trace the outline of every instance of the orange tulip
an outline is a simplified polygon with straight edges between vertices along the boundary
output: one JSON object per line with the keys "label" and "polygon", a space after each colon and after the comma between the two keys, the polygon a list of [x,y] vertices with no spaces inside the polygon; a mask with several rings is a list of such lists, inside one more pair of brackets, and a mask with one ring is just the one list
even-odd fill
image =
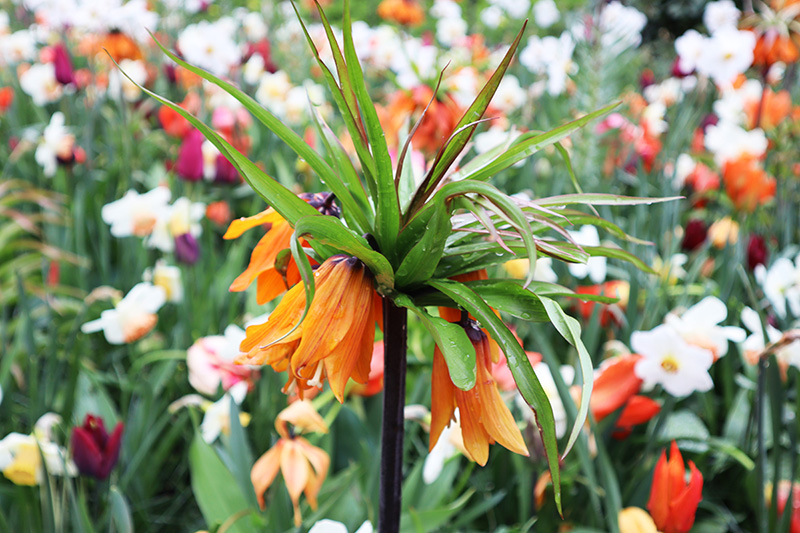
{"label": "orange tulip", "polygon": [[8,110],[13,102],[14,98],[14,92],[13,87],[8,86],[0,88],[0,113],[3,113]]}
{"label": "orange tulip", "polygon": [[420,5],[414,0],[383,0],[379,5],[377,9],[378,16],[387,21],[393,21],[401,25],[416,26],[422,23],[425,17],[424,11]]}
{"label": "orange tulip", "polygon": [[766,174],[755,157],[744,155],[738,159],[726,163],[723,168],[723,179],[725,183],[726,191],[737,209],[741,209],[751,212],[759,205],[763,204],[774,198],[776,190],[776,182],[774,178]]}
{"label": "orange tulip", "polygon": [[440,350],[436,347],[434,353],[432,384],[430,450],[435,446],[444,428],[448,426],[454,418],[455,408],[459,409],[462,434],[465,449],[473,460],[482,466],[488,461],[489,444],[497,442],[512,451],[525,456],[529,455],[521,434],[512,415],[500,396],[497,385],[491,373],[492,361],[498,358],[491,355],[499,349],[471,318],[462,323],[476,351],[476,368],[477,376],[476,385],[468,391],[461,390],[452,383],[447,365]]}
{"label": "orange tulip", "polygon": [[655,468],[650,498],[647,507],[660,531],[664,533],[687,533],[693,526],[698,505],[702,498],[703,477],[693,462],[689,460],[690,478],[687,484],[684,462],[676,443],[673,440],[670,453],[671,459],[667,460],[666,450],[664,450]]}
{"label": "orange tulip", "polygon": [[745,104],[745,110],[748,120],[748,127],[751,129],[759,127],[765,130],[770,130],[774,128],[789,116],[792,111],[792,103],[790,93],[786,90],[775,92],[766,87],[760,99],[749,100]]}
{"label": "orange tulip", "polygon": [[635,375],[634,370],[635,365],[642,357],[637,354],[630,354],[617,357],[601,369],[595,380],[590,401],[590,408],[595,419],[599,422],[622,407],[636,394],[641,390],[642,380]]}
{"label": "orange tulip", "polygon": [[[612,320],[617,324],[621,324],[621,313],[627,308],[630,287],[628,282],[617,280],[602,283],[601,285],[583,286],[576,287],[576,293],[610,297],[619,299],[615,304],[599,304],[602,306],[600,314],[600,324],[604,327],[608,326]],[[578,300],[578,311],[585,320],[589,320],[594,312],[594,308],[597,302],[587,301],[586,302]]]}
{"label": "orange tulip", "polygon": [[301,399],[305,390],[322,385],[322,381],[327,378],[337,399],[342,402],[346,383],[352,377],[357,383],[368,383],[375,332],[375,323],[383,311],[374,291],[372,274],[357,258],[343,255],[329,257],[315,272],[316,293],[304,321],[295,329],[305,309],[304,283],[300,282],[289,290],[264,324],[248,327],[241,349],[245,354],[236,359],[239,364],[271,365],[275,371],[289,370],[290,377],[283,391],[290,392],[296,390]]}
{"label": "orange tulip", "polygon": [[[299,401],[293,403],[281,412],[276,419],[275,427],[281,437],[276,444],[256,461],[251,470],[251,480],[261,508],[265,508],[265,492],[272,483],[280,470],[294,507],[294,521],[296,526],[300,526],[302,519],[299,507],[299,497],[304,492],[311,508],[317,510],[317,496],[329,470],[330,458],[325,451],[312,445],[297,433],[308,431],[327,433],[329,429],[309,401]],[[289,424],[293,426],[290,431]]]}

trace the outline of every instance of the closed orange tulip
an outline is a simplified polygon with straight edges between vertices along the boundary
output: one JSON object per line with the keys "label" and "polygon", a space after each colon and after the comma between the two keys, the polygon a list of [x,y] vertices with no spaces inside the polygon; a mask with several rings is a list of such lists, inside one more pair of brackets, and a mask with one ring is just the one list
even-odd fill
{"label": "closed orange tulip", "polygon": [[690,477],[687,484],[684,462],[676,443],[672,441],[669,461],[664,450],[655,468],[650,498],[647,507],[659,530],[664,533],[687,533],[693,526],[698,505],[702,498],[703,476],[692,461],[689,461]]}

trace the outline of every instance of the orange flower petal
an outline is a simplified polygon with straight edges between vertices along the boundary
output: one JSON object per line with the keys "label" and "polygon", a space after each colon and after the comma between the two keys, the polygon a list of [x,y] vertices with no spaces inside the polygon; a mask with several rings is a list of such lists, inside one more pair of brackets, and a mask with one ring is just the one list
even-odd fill
{"label": "orange flower petal", "polygon": [[286,220],[271,208],[269,208],[256,215],[249,217],[243,217],[232,221],[223,237],[225,239],[234,239],[239,237],[246,231],[257,226],[267,224],[273,224],[273,228],[281,223],[286,224]]}
{"label": "orange flower petal", "polygon": [[256,461],[251,470],[251,481],[258,499],[259,505],[263,511],[265,504],[264,494],[275,478],[280,467],[280,458],[282,449],[285,441],[281,438],[276,445],[265,453]]}

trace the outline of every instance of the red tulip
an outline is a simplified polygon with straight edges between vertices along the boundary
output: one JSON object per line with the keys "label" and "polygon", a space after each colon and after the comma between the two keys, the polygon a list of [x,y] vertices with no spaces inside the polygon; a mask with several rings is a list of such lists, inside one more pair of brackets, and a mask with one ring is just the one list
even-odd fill
{"label": "red tulip", "polygon": [[73,459],[78,469],[82,474],[100,479],[106,479],[117,462],[119,457],[123,427],[122,422],[118,423],[109,437],[102,418],[88,414],[82,427],[74,427],[71,438],[71,443]]}
{"label": "red tulip", "polygon": [[671,459],[667,460],[666,449],[662,454],[655,468],[650,498],[647,507],[657,526],[664,533],[687,533],[693,526],[698,505],[702,498],[703,477],[693,462],[689,460],[690,478],[687,484],[684,462],[676,443],[673,440],[670,453]]}

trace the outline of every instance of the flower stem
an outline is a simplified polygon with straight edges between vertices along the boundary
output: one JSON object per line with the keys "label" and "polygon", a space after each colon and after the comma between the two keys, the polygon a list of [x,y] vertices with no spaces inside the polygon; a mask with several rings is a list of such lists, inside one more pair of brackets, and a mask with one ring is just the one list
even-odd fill
{"label": "flower stem", "polygon": [[398,533],[400,525],[403,453],[405,384],[406,376],[407,318],[407,310],[396,306],[386,297],[383,302],[384,338],[384,382],[383,415],[381,444],[380,491],[378,526],[381,533]]}

